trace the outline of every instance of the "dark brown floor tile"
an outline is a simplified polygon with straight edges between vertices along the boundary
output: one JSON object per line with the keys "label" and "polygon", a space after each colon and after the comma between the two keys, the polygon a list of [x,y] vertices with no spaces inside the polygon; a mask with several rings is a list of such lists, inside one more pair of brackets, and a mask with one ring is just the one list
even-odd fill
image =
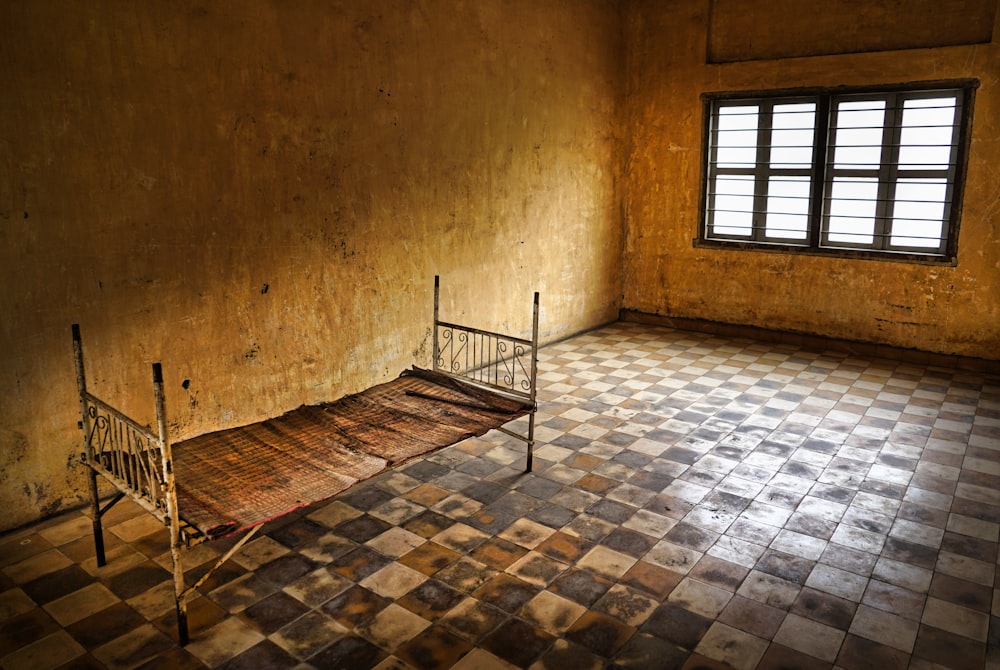
{"label": "dark brown floor tile", "polygon": [[681,667],[682,670],[732,670],[732,666],[699,654],[695,653],[690,655],[686,661]]}
{"label": "dark brown floor tile", "polygon": [[592,611],[587,611],[564,633],[567,639],[591,650],[596,654],[605,658],[610,658],[622,647],[635,632],[635,628],[604,614]]}
{"label": "dark brown floor tile", "polygon": [[993,564],[997,560],[998,543],[953,532],[946,530],[942,542],[941,549],[947,551]]}
{"label": "dark brown floor tile", "polygon": [[878,580],[871,579],[862,599],[863,603],[877,609],[893,613],[905,618],[918,621],[922,615],[926,599],[926,593],[918,593],[901,587]]}
{"label": "dark brown floor tile", "polygon": [[[776,643],[772,643],[758,663],[756,670],[830,670],[831,664],[811,656]],[[881,668],[878,670],[890,670],[890,668]]]}
{"label": "dark brown floor tile", "polygon": [[789,530],[825,540],[829,540],[837,528],[837,523],[818,518],[810,515],[796,512],[792,514],[788,521],[784,527]]}
{"label": "dark brown floor tile", "polygon": [[618,486],[621,482],[592,473],[588,473],[576,481],[574,485],[579,488],[600,495],[604,494]]}
{"label": "dark brown floor tile", "polygon": [[373,485],[353,488],[338,496],[338,500],[360,511],[367,512],[387,502],[396,496]]}
{"label": "dark brown floor tile", "polygon": [[824,551],[820,559],[821,563],[842,569],[863,576],[870,576],[877,561],[878,557],[872,554],[833,543],[830,543]]}
{"label": "dark brown floor tile", "polygon": [[785,611],[755,600],[736,595],[730,601],[718,618],[719,621],[738,629],[765,639],[772,639],[786,615]]}
{"label": "dark brown floor tile", "polygon": [[921,625],[919,629],[913,652],[913,657],[928,660],[954,670],[980,670],[984,667],[986,655],[986,645],[976,641],[925,625]]}
{"label": "dark brown floor tile", "polygon": [[886,542],[881,555],[895,560],[933,570],[936,564],[938,555],[936,550],[924,545],[917,544],[894,537],[889,537]]}
{"label": "dark brown floor tile", "polygon": [[218,667],[218,670],[283,670],[297,666],[299,661],[275,643],[265,639],[236,656]]}
{"label": "dark brown floor tile", "polygon": [[913,503],[905,502],[901,506],[897,515],[901,519],[907,520],[938,528],[945,528],[948,520],[948,512],[943,510],[933,508]]}
{"label": "dark brown floor tile", "polygon": [[954,514],[959,514],[976,518],[993,523],[1000,523],[1000,506],[987,504],[980,501],[969,500],[962,498],[955,498],[950,511]]}
{"label": "dark brown floor tile", "polygon": [[394,655],[413,666],[419,670],[445,670],[450,667],[473,648],[471,644],[438,625],[432,625],[396,650]]}
{"label": "dark brown floor tile", "polygon": [[324,525],[306,517],[302,517],[293,522],[273,531],[269,531],[266,535],[292,549],[296,549],[307,543],[314,542],[321,537],[329,533],[330,529]]}
{"label": "dark brown floor tile", "polygon": [[[196,631],[207,630],[227,617],[229,613],[215,602],[212,598],[201,596],[195,596],[187,602],[187,617],[189,633]],[[153,625],[163,632],[172,640],[178,640],[178,623],[175,611],[172,607],[168,612],[163,613],[160,617],[152,621]]]}
{"label": "dark brown floor tile", "polygon": [[[674,478],[666,474],[642,470],[628,480],[628,483],[641,488],[658,493],[662,491],[672,482]],[[643,467],[640,465],[633,467]]]}
{"label": "dark brown floor tile", "polygon": [[430,510],[426,510],[409,519],[403,524],[403,528],[420,536],[426,539],[428,539],[457,523],[454,519]]}
{"label": "dark brown floor tile", "polygon": [[309,659],[309,665],[316,668],[372,668],[388,655],[369,641],[363,638],[351,635],[341,639]]}
{"label": "dark brown floor tile", "polygon": [[696,647],[711,625],[712,620],[689,611],[677,605],[667,603],[658,607],[640,629],[645,632],[676,644],[687,649],[692,650]]}
{"label": "dark brown floor tile", "polygon": [[520,517],[514,513],[504,510],[495,510],[487,505],[462,521],[472,527],[491,535],[494,535],[500,532]]}
{"label": "dark brown floor tile", "polygon": [[105,584],[113,593],[124,600],[134,597],[147,591],[157,585],[171,580],[171,573],[152,561],[148,561],[105,579]]}
{"label": "dark brown floor tile", "polygon": [[600,543],[610,548],[627,555],[638,558],[644,555],[656,544],[657,540],[639,532],[624,528],[617,528],[605,537]]}
{"label": "dark brown floor tile", "polygon": [[296,552],[292,552],[278,557],[257,568],[255,574],[261,579],[281,589],[287,585],[314,570],[318,566],[315,562]]}
{"label": "dark brown floor tile", "polygon": [[434,578],[452,587],[466,593],[471,593],[477,589],[496,574],[497,570],[490,568],[479,562],[467,557],[462,557],[450,565],[434,574]]}
{"label": "dark brown floor tile", "polygon": [[790,611],[805,617],[845,631],[849,629],[857,607],[856,603],[806,587],[800,592]]}
{"label": "dark brown floor tile", "polygon": [[731,592],[735,592],[749,572],[749,569],[713,556],[705,555],[698,562],[690,572],[689,576],[700,581],[719,587]]}
{"label": "dark brown floor tile", "polygon": [[715,543],[720,534],[705,530],[684,522],[676,524],[665,536],[665,539],[675,544],[702,552],[706,551]]}
{"label": "dark brown floor tile", "polygon": [[424,543],[408,552],[398,559],[399,563],[429,576],[433,575],[453,563],[461,557],[459,553],[431,541]]}
{"label": "dark brown floor tile", "polygon": [[246,608],[241,614],[242,618],[246,619],[256,628],[266,635],[271,634],[307,612],[309,608],[298,600],[283,592],[279,591]]}
{"label": "dark brown floor tile", "polygon": [[365,547],[360,546],[338,557],[331,562],[328,569],[346,578],[356,582],[360,581],[389,564],[391,560]]}
{"label": "dark brown floor tile", "polygon": [[588,607],[592,606],[615,582],[585,569],[571,568],[549,584],[548,590]]}
{"label": "dark brown floor tile", "polygon": [[990,612],[992,606],[993,590],[989,587],[941,573],[934,573],[928,595],[960,605],[967,608],[984,612]]}
{"label": "dark brown floor tile", "polygon": [[464,599],[465,595],[461,592],[435,579],[425,581],[397,600],[396,603],[430,621],[435,621]]}
{"label": "dark brown floor tile", "polygon": [[501,623],[509,618],[509,614],[500,609],[474,598],[468,598],[456,606],[437,622],[470,642],[476,643],[484,636],[495,629]]}
{"label": "dark brown floor tile", "polygon": [[681,574],[660,566],[640,560],[635,563],[620,579],[622,583],[649,594],[660,600],[664,600],[683,578]]}
{"label": "dark brown floor tile", "polygon": [[528,667],[535,660],[550,646],[554,639],[551,635],[526,623],[519,619],[510,619],[484,638],[480,646],[487,651],[518,667]]}
{"label": "dark brown floor tile", "polygon": [[321,609],[339,623],[348,628],[352,628],[363,625],[392,602],[361,586],[354,586],[322,605]]}
{"label": "dark brown floor tile", "polygon": [[682,667],[690,655],[690,651],[661,638],[642,632],[637,632],[617,654],[612,670],[648,670],[654,668],[658,670],[676,670]]}
{"label": "dark brown floor tile", "polygon": [[678,498],[665,494],[659,494],[646,504],[644,508],[656,513],[676,519],[680,519],[693,509],[693,504]]}
{"label": "dark brown floor tile", "polygon": [[[201,592],[208,593],[247,574],[248,570],[234,561],[230,560],[224,563],[213,571],[199,588]],[[214,567],[214,562],[210,561],[185,573],[186,584],[195,584],[210,568]]]}
{"label": "dark brown floor tile", "polygon": [[586,470],[591,470],[603,464],[606,460],[589,454],[581,453],[577,453],[563,461],[564,464],[575,469]]}
{"label": "dark brown floor tile", "polygon": [[[138,666],[135,670],[203,670],[205,666],[202,662],[186,650],[179,647],[175,647],[153,658]],[[294,667],[294,662],[293,664],[285,667]],[[104,667],[103,664],[99,667]]]}
{"label": "dark brown floor tile", "polygon": [[49,634],[59,630],[59,626],[51,616],[41,608],[33,608],[26,613],[3,620],[0,626],[0,658],[21,647],[33,643]]}
{"label": "dark brown floor tile", "polygon": [[[66,627],[66,631],[87,650],[92,650],[146,623],[146,619],[133,609],[124,603],[120,602]],[[8,625],[5,621],[2,629],[6,632]]]}
{"label": "dark brown floor tile", "polygon": [[508,572],[529,583],[544,587],[566,570],[568,566],[564,563],[555,560],[537,552],[532,551],[516,564],[509,567]]}
{"label": "dark brown floor tile", "polygon": [[568,524],[577,516],[576,512],[561,505],[550,502],[531,511],[525,516],[527,518],[555,529],[561,528]]}
{"label": "dark brown floor tile", "polygon": [[339,524],[332,530],[339,536],[360,543],[364,543],[392,527],[389,523],[381,519],[364,513],[363,515],[350,519]]}
{"label": "dark brown floor tile", "polygon": [[815,565],[814,561],[775,550],[769,549],[761,556],[755,569],[797,584],[804,584]]}
{"label": "dark brown floor tile", "polygon": [[848,633],[843,643],[837,658],[837,665],[848,670],[906,670],[910,660],[910,655],[897,649]]}
{"label": "dark brown floor tile", "polygon": [[501,538],[491,537],[470,552],[470,557],[498,570],[504,570],[527,553],[528,549]]}
{"label": "dark brown floor tile", "polygon": [[551,558],[567,563],[574,563],[593,547],[593,543],[581,537],[558,531],[551,535],[535,548],[535,550]]}
{"label": "dark brown floor tile", "polygon": [[153,559],[168,552],[170,548],[169,541],[169,534],[165,532],[157,532],[143,537],[130,543],[131,548],[137,550],[148,558]]}
{"label": "dark brown floor tile", "polygon": [[594,503],[586,509],[586,514],[616,525],[622,524],[632,517],[637,508],[631,506],[614,500],[605,499]]}
{"label": "dark brown floor tile", "polygon": [[29,581],[20,587],[36,604],[43,605],[87,586],[95,582],[96,578],[90,575],[79,566],[74,564]]}
{"label": "dark brown floor tile", "polygon": [[474,592],[473,596],[508,613],[514,613],[537,593],[541,589],[525,582],[511,575],[504,573],[499,573]]}
{"label": "dark brown floor tile", "polygon": [[402,495],[406,499],[423,506],[428,507],[432,506],[453,493],[432,484],[424,483]]}

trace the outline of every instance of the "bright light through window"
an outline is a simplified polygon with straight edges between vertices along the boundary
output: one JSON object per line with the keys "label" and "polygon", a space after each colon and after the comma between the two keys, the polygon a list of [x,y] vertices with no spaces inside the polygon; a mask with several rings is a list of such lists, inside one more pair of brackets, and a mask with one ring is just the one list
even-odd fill
{"label": "bright light through window", "polygon": [[719,99],[711,102],[709,144],[707,148],[706,214],[702,239],[807,248],[815,251],[853,249],[884,253],[942,256],[953,255],[955,198],[960,161],[961,125],[970,89],[951,88],[937,90],[846,93],[840,91],[793,97],[762,97],[751,99]]}

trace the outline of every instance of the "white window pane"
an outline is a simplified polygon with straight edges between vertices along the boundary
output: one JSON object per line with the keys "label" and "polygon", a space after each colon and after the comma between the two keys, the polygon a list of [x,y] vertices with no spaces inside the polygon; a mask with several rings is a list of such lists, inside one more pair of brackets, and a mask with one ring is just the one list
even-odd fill
{"label": "white window pane", "polygon": [[878,186],[877,180],[856,178],[835,178],[831,186],[828,227],[828,240],[834,242],[857,244],[872,244],[874,239]]}
{"label": "white window pane", "polygon": [[899,164],[903,169],[948,169],[951,158],[956,101],[954,97],[947,98],[906,100],[904,104],[901,127]]}
{"label": "white window pane", "polygon": [[837,103],[836,127],[834,134],[834,164],[836,168],[849,169],[877,168],[881,161],[883,130],[885,114],[885,100],[864,100]]}
{"label": "white window pane", "polygon": [[720,167],[749,167],[756,163],[757,146],[758,106],[734,106],[719,108],[717,120],[717,144],[716,165]]}
{"label": "white window pane", "polygon": [[875,128],[873,129],[862,129],[838,130],[836,134],[836,143],[834,155],[834,164],[836,168],[853,169],[877,168],[881,161],[883,128]]}
{"label": "white window pane", "polygon": [[713,217],[712,234],[730,236],[751,236],[753,223],[754,181],[752,177],[727,176],[718,176],[715,180],[712,201]]}
{"label": "white window pane", "polygon": [[895,246],[930,248],[936,248],[940,246],[943,230],[947,183],[945,179],[899,179],[896,184],[892,231],[890,242]]}
{"label": "white window pane", "polygon": [[743,105],[739,106],[723,106],[718,109],[717,122],[717,126],[720,131],[745,130],[755,130],[758,126],[758,118],[759,108],[755,105]]}
{"label": "white window pane", "polygon": [[806,239],[809,207],[810,181],[809,177],[773,177],[769,179],[767,204],[766,233],[768,237],[802,240]]}
{"label": "white window pane", "polygon": [[778,104],[773,107],[772,129],[807,129],[811,131],[815,124],[815,118],[816,102],[802,102],[800,103]]}
{"label": "white window pane", "polygon": [[815,120],[815,103],[801,103],[774,105],[772,112],[772,129],[770,162],[772,167],[787,168],[807,168],[811,166],[813,150],[813,143]]}
{"label": "white window pane", "polygon": [[770,162],[772,167],[781,168],[810,168],[813,152],[812,142],[813,134],[811,130],[776,130],[772,132],[772,144]]}

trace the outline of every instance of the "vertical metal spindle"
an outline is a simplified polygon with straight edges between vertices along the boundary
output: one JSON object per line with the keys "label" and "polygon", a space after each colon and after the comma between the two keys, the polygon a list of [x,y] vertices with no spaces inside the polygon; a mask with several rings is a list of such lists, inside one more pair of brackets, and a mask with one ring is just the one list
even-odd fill
{"label": "vertical metal spindle", "polygon": [[438,332],[439,310],[439,275],[435,275],[434,286],[434,296],[433,331],[432,335],[433,343],[433,358],[432,369],[436,371],[440,368],[438,362],[440,353],[439,350]]}
{"label": "vertical metal spindle", "polygon": [[176,611],[178,626],[178,636],[180,645],[186,645],[189,640],[186,602],[179,514],[174,474],[172,464],[172,454],[167,432],[165,396],[163,386],[161,363],[154,363],[152,368],[159,446],[161,451],[162,469],[161,475],[164,480],[167,512],[170,528],[170,546],[172,561]]}
{"label": "vertical metal spindle", "polygon": [[539,331],[539,292],[535,292],[533,302],[532,347],[530,366],[530,399],[532,408],[529,417],[526,466],[526,472],[530,472],[532,468],[532,463],[534,440],[535,413],[537,409],[536,395],[537,371],[537,355]]}
{"label": "vertical metal spindle", "polygon": [[91,497],[91,507],[92,525],[97,565],[103,567],[106,563],[97,480],[97,472],[89,465],[94,459],[94,450],[90,439],[92,428],[88,409],[84,362],[82,348],[82,340],[79,324],[72,324],[73,343],[76,366],[77,385],[80,398],[81,418],[81,427],[84,450],[84,457],[88,462],[88,480]]}

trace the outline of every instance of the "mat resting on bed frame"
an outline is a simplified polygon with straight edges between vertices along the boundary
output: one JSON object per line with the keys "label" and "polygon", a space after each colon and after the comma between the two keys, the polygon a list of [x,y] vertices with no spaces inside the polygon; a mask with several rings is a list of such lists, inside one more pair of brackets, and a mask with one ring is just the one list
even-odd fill
{"label": "mat resting on bed frame", "polygon": [[[154,430],[133,420],[87,390],[80,326],[72,326],[84,448],[82,463],[88,468],[97,565],[106,564],[101,517],[126,495],[169,527],[179,641],[188,642],[186,599],[268,521],[336,495],[356,483],[413,458],[495,429],[526,442],[526,472],[531,470],[536,402],[539,296],[535,292],[531,340],[439,320],[439,278],[434,278],[433,369],[410,368],[393,380],[329,403],[303,407],[257,423],[198,435],[172,444],[168,437],[161,364],[152,364],[157,426]],[[186,586],[181,550],[198,543],[244,533],[195,584]],[[116,494],[102,508],[98,485],[99,475],[112,484]],[[509,430],[503,424],[528,416],[526,433]]]}

